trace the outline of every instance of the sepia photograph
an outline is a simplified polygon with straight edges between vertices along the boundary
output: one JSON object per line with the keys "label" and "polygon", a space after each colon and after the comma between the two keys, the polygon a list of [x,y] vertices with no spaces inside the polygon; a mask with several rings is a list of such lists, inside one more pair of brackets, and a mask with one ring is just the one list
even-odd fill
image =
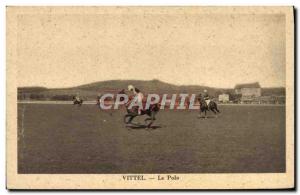
{"label": "sepia photograph", "polygon": [[36,7],[8,6],[6,10],[7,42],[7,189],[287,189],[294,188],[294,7],[282,7],[175,7],[162,6],[154,7],[102,7],[98,6],[76,7]]}

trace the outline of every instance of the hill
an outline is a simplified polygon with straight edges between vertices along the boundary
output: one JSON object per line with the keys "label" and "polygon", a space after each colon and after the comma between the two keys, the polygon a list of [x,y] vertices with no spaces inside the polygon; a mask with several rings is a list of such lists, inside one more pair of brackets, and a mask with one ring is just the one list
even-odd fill
{"label": "hill", "polygon": [[[69,88],[58,88],[32,87],[24,87],[18,88],[18,99],[36,99],[41,100],[45,99],[70,100],[74,95],[78,95],[82,97],[87,100],[94,100],[98,94],[109,93],[107,92],[116,93],[123,89],[127,89],[127,86],[131,84],[138,88],[146,94],[149,93],[160,93],[158,94],[166,93],[170,94],[177,93],[175,94],[184,93],[193,93],[197,94],[201,93],[205,89],[207,89],[210,96],[217,97],[220,93],[225,93],[234,94],[234,89],[213,88],[205,86],[191,85],[175,85],[164,82],[157,80],[142,81],[140,80],[109,80],[107,81],[101,81]],[[268,95],[285,95],[285,88],[263,88],[261,93]]]}

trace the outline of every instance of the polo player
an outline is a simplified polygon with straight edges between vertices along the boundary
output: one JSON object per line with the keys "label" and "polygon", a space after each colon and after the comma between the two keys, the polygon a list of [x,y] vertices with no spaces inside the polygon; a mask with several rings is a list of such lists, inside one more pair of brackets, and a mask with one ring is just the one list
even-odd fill
{"label": "polo player", "polygon": [[[132,85],[128,85],[128,90],[132,92],[133,92],[134,95],[137,100],[138,104],[141,105],[143,105],[143,100],[144,96],[139,89],[138,89]],[[141,109],[139,105],[138,107],[138,115],[141,115],[142,109],[142,107]]]}
{"label": "polo player", "polygon": [[79,96],[77,95],[75,98],[76,101],[79,102],[81,101],[79,100],[81,100]]}
{"label": "polo player", "polygon": [[210,102],[210,98],[208,94],[206,88],[204,91],[204,95],[203,96],[205,101],[207,105],[208,106]]}

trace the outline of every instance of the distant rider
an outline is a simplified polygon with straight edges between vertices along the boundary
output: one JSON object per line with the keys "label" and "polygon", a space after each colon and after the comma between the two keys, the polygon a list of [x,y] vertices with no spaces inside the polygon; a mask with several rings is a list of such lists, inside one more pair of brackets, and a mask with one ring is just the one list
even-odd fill
{"label": "distant rider", "polygon": [[101,96],[103,95],[99,94],[97,96],[96,102],[97,101],[96,105],[100,105],[101,101]]}
{"label": "distant rider", "polygon": [[[137,97],[137,101],[139,105],[141,104],[142,106],[144,96],[139,89],[138,89],[132,85],[129,85],[128,88],[129,91],[133,92],[134,96],[135,96],[136,99]],[[142,108],[138,107],[138,115],[141,115]]]}
{"label": "distant rider", "polygon": [[81,100],[79,96],[77,95],[75,98],[77,102],[81,102],[79,101]]}

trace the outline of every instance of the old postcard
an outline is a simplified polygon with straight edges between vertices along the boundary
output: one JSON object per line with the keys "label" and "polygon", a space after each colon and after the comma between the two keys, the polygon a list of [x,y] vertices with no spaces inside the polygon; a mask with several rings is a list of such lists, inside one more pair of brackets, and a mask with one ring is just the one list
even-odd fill
{"label": "old postcard", "polygon": [[281,189],[294,188],[294,7],[63,7],[21,7],[7,6],[7,189]]}

